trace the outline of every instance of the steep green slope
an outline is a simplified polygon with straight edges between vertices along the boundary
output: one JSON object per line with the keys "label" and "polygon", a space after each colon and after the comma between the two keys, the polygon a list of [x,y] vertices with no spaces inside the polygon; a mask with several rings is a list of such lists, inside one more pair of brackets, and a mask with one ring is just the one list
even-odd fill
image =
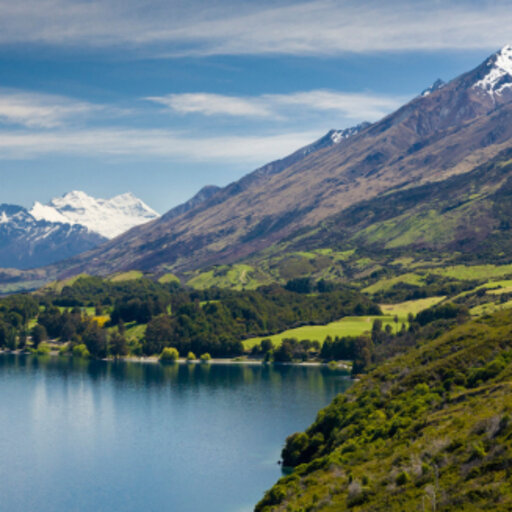
{"label": "steep green slope", "polygon": [[388,193],[352,206],[326,220],[320,225],[308,231],[301,231],[288,238],[282,248],[289,250],[312,250],[324,247],[344,249],[350,247],[385,250],[396,253],[406,249],[438,251],[456,250],[466,253],[489,257],[498,258],[511,246],[510,237],[512,209],[512,151],[506,150],[489,162],[476,168],[465,175],[455,176],[440,182],[415,185],[411,183],[407,189]]}
{"label": "steep green slope", "polygon": [[462,510],[466,511],[511,510],[512,503],[512,312],[502,312],[454,328],[432,341],[425,341],[408,353],[384,363],[319,413],[316,421],[306,432],[290,436],[283,452],[284,463],[297,466],[292,473],[279,481],[256,507],[257,512],[284,511],[365,511]]}

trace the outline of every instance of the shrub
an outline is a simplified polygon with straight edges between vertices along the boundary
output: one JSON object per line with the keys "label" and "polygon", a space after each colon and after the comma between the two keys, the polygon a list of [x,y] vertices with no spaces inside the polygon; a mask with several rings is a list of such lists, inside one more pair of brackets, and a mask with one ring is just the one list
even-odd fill
{"label": "shrub", "polygon": [[197,359],[196,355],[192,352],[189,352],[187,355],[187,361],[192,361]]}
{"label": "shrub", "polygon": [[50,346],[47,344],[43,342],[41,343],[40,343],[35,351],[36,354],[39,355],[48,355],[50,352]]}
{"label": "shrub", "polygon": [[85,344],[78,344],[73,347],[72,352],[73,357],[85,358],[89,358],[90,357],[90,353]]}
{"label": "shrub", "polygon": [[205,353],[200,356],[200,361],[204,363],[209,362],[211,359],[211,355],[209,353]]}
{"label": "shrub", "polygon": [[396,478],[396,484],[400,486],[404,485],[410,481],[410,477],[408,473],[405,471],[403,471],[399,473]]}
{"label": "shrub", "polygon": [[163,362],[173,362],[177,361],[179,357],[179,353],[177,349],[173,347],[165,347],[162,351],[160,355],[160,361]]}

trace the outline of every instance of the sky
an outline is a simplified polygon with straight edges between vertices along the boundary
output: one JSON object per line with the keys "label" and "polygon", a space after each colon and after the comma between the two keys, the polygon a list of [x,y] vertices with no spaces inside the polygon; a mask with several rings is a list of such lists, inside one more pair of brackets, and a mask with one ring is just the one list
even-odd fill
{"label": "sky", "polygon": [[376,121],[420,93],[438,78],[449,80],[481,63],[486,57],[512,41],[512,1],[402,0],[377,1],[313,0],[305,1],[151,0],[0,0],[0,202],[30,207],[35,200],[44,202],[73,190],[82,190],[96,197],[109,197],[130,191],[161,213],[190,198],[205,184],[226,185],[269,161],[282,157],[324,135],[330,128],[348,128],[362,121]]}

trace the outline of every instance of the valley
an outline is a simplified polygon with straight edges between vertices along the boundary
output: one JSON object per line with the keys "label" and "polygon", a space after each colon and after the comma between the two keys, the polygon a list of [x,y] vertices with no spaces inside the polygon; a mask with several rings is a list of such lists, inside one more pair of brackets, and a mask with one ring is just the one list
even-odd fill
{"label": "valley", "polygon": [[[195,419],[193,426],[221,423],[218,439],[241,426],[223,424],[218,411],[209,408],[209,399],[221,389],[221,410],[244,410],[254,397],[230,393],[239,389],[264,389],[256,402],[263,406],[266,393],[274,398],[272,413],[289,425],[278,412],[285,395],[299,408],[301,394],[309,385],[307,416],[300,414],[281,451],[282,476],[274,474],[255,507],[256,512],[300,511],[509,510],[512,506],[511,472],[512,444],[510,387],[512,374],[512,47],[507,45],[474,68],[445,83],[440,80],[382,119],[328,132],[315,141],[224,186],[204,186],[192,198],[161,215],[130,193],[104,200],[76,191],[31,208],[0,205],[0,362],[16,374],[28,364],[31,378],[46,367],[63,375],[90,371],[89,396],[81,398],[92,411],[102,395],[93,382],[136,382],[137,395],[159,390],[149,398],[165,405],[164,397]],[[189,443],[218,461],[224,449],[203,433]],[[265,117],[265,94],[256,102],[229,99],[231,116],[239,115],[240,105]],[[311,425],[311,405],[318,396],[325,405]],[[199,402],[179,402],[191,389]],[[276,464],[275,441],[268,459]],[[252,445],[246,437],[236,449]],[[125,406],[111,398],[121,412]],[[174,105],[176,95],[164,101]],[[262,419],[271,426],[274,417]]]}

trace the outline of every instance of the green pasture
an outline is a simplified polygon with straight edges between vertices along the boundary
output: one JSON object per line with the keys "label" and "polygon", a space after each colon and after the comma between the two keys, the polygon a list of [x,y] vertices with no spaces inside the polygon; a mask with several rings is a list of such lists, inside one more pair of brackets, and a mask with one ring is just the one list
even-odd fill
{"label": "green pasture", "polygon": [[124,272],[113,274],[109,279],[112,282],[121,282],[134,280],[141,279],[143,276],[143,272],[135,270]]}
{"label": "green pasture", "polygon": [[481,316],[494,313],[503,310],[512,308],[512,300],[511,300],[504,303],[500,303],[490,302],[478,305],[470,309],[470,314],[473,316]]}
{"label": "green pasture", "polygon": [[512,274],[512,264],[504,265],[496,265],[489,264],[485,265],[479,265],[469,266],[463,265],[447,266],[440,268],[435,268],[430,270],[431,273],[435,274],[460,280],[491,280],[489,279],[504,277]]}
{"label": "green pasture", "polygon": [[296,328],[287,330],[277,334],[252,338],[243,341],[244,348],[250,350],[254,345],[258,345],[263,339],[270,339],[275,346],[279,346],[284,338],[295,338],[299,340],[308,339],[312,341],[316,340],[322,343],[327,336],[335,337],[352,336],[358,336],[370,331],[374,320],[380,318],[383,322],[383,326],[390,324],[394,331],[397,327],[392,317],[388,316],[365,316],[363,317],[346,317],[340,320],[324,325],[303,326]]}
{"label": "green pasture", "polygon": [[403,283],[420,286],[424,284],[424,279],[421,275],[414,273],[407,273],[395,277],[382,279],[371,285],[362,290],[364,293],[372,294],[391,289],[395,284]]}
{"label": "green pasture", "polygon": [[387,316],[398,316],[399,319],[407,319],[408,315],[411,314],[415,315],[422,311],[438,304],[446,298],[445,296],[439,296],[437,297],[431,297],[408,301],[402,303],[389,305],[389,304],[380,305],[383,314]]}
{"label": "green pasture", "polygon": [[246,289],[255,289],[264,284],[264,275],[258,276],[263,279],[258,279],[254,276],[259,272],[251,266],[244,264],[238,264],[230,266],[225,265],[216,267],[208,271],[200,273],[190,279],[186,284],[195,289],[205,289],[213,287],[237,289],[237,290]]}
{"label": "green pasture", "polygon": [[[322,343],[327,336],[335,337],[336,336],[359,336],[371,330],[374,319],[382,319],[384,329],[386,325],[390,325],[394,331],[401,328],[402,323],[407,324],[407,318],[410,312],[415,315],[421,311],[437,304],[444,300],[444,296],[407,301],[402,303],[389,305],[380,305],[381,309],[384,314],[383,316],[374,316],[346,317],[334,322],[325,325],[303,326],[285,331],[274,335],[251,338],[243,341],[244,349],[251,349],[254,345],[258,345],[262,339],[270,339],[275,346],[279,346],[283,338],[290,338],[316,340]],[[394,320],[395,316],[398,317],[398,325]]]}
{"label": "green pasture", "polygon": [[79,278],[85,277],[89,277],[89,274],[82,273],[67,279],[55,281],[49,283],[44,286],[42,290],[44,292],[52,291],[56,293],[61,293],[64,287],[73,285]]}
{"label": "green pasture", "polygon": [[163,275],[157,280],[161,284],[165,284],[173,282],[180,283],[180,279],[175,275],[172,273],[168,273]]}

